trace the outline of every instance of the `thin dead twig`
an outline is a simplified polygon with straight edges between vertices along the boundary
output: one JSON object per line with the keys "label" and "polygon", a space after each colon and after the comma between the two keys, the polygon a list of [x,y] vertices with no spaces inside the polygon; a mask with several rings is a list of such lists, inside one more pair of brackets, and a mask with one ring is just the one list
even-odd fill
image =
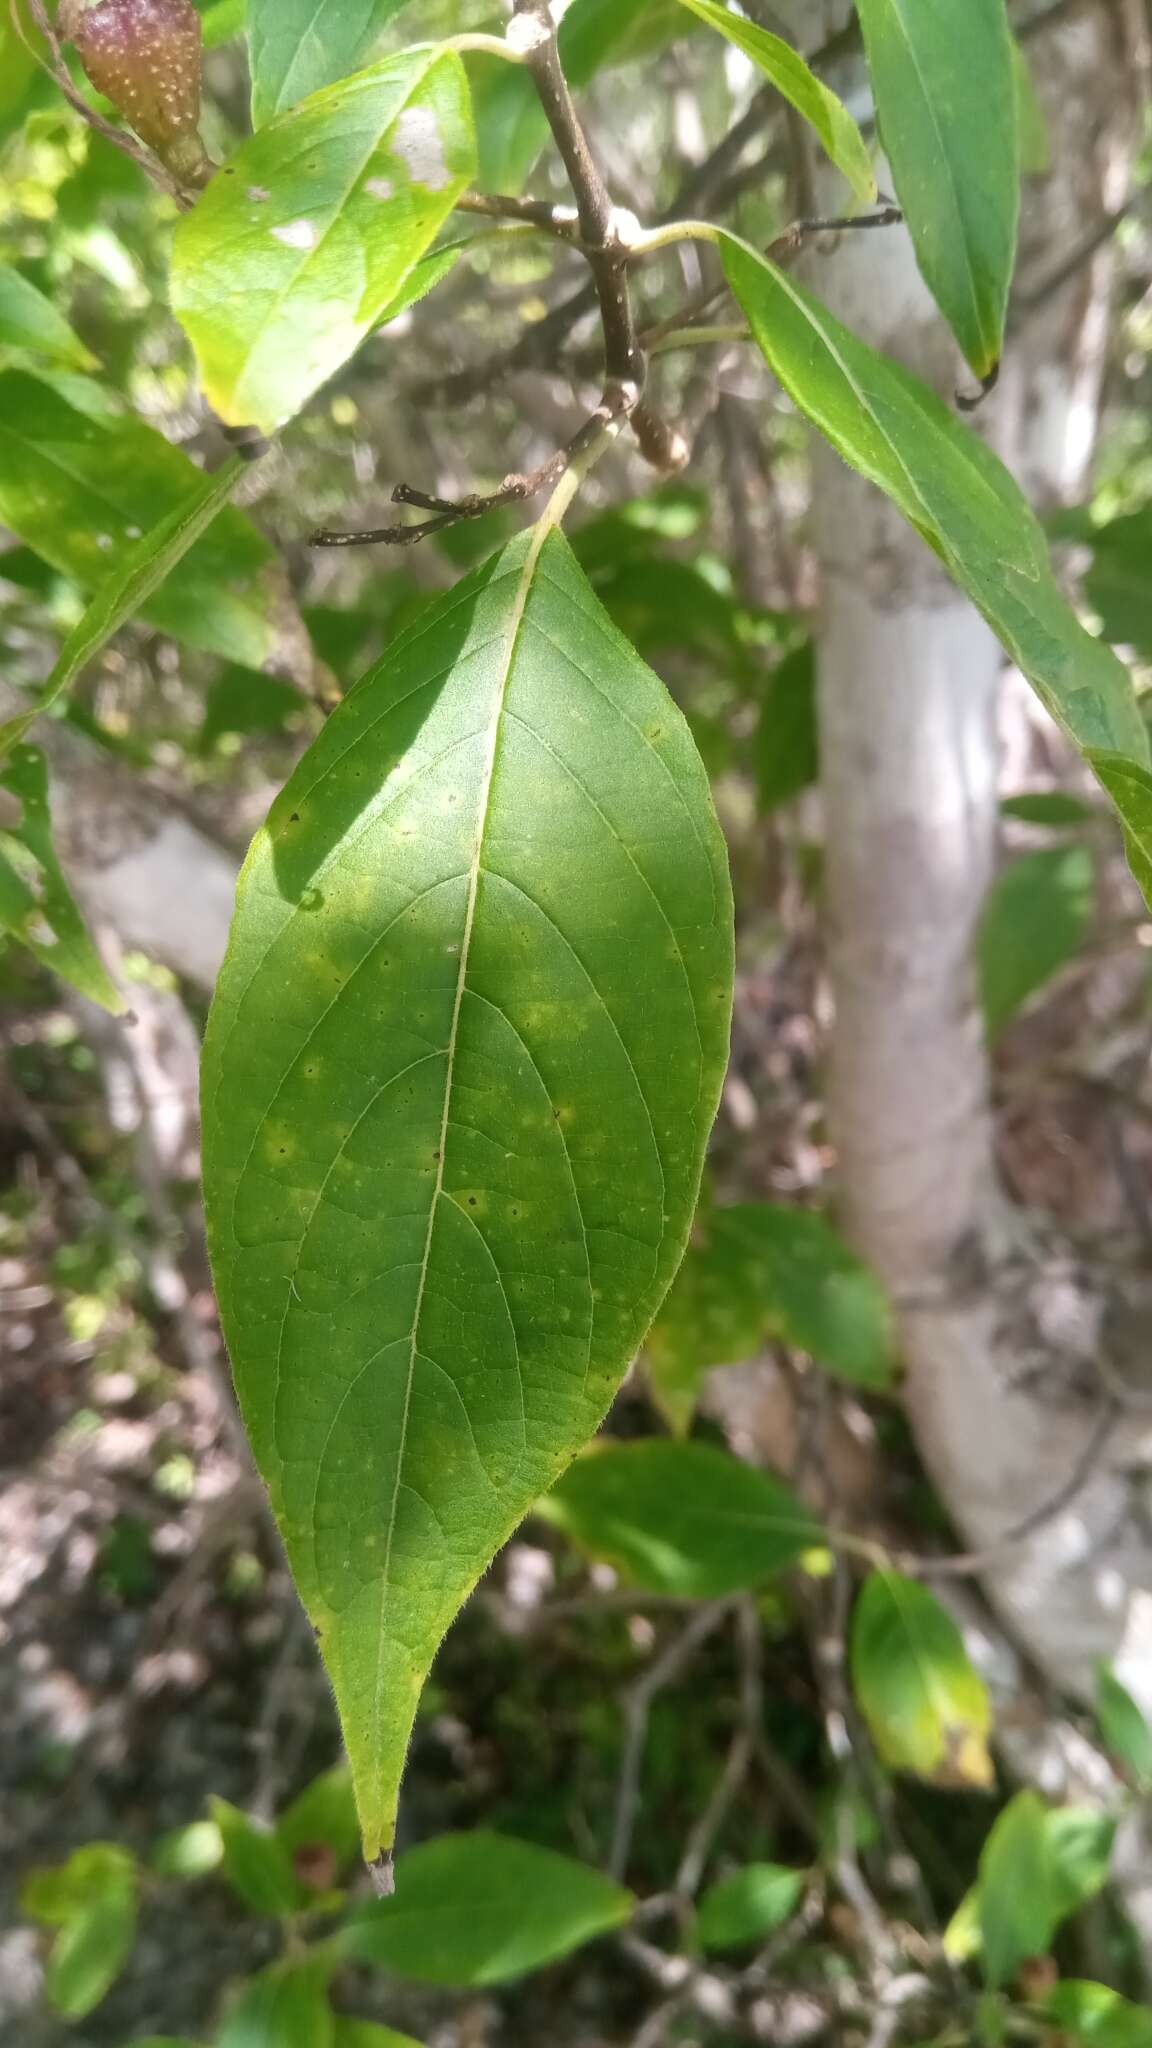
{"label": "thin dead twig", "polygon": [[626,1870],[639,1811],[641,1773],[652,1706],[659,1693],[676,1680],[696,1652],[732,1612],[735,1602],[732,1596],[702,1604],[664,1648],[626,1696],[624,1711],[626,1733],[617,1787],[611,1843],[606,1866],[610,1874],[620,1880]]}
{"label": "thin dead twig", "polygon": [[722,1769],[705,1808],[689,1834],[675,1881],[675,1894],[690,1899],[698,1889],[716,1841],[753,1762],[764,1714],[763,1641],[759,1619],[752,1601],[746,1597],[737,1604],[734,1617],[740,1665],[739,1719]]}

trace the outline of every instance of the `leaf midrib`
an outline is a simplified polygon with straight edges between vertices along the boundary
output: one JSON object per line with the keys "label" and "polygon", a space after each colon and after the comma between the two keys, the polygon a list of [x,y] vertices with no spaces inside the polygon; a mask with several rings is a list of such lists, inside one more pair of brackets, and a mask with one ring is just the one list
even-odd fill
{"label": "leaf midrib", "polygon": [[491,719],[491,733],[480,791],[474,847],[469,867],[464,921],[446,1056],[444,1095],[434,1181],[414,1307],[395,1470],[381,1567],[376,1666],[373,1694],[372,1719],[377,1745],[379,1741],[384,1677],[385,1636],[384,1619],[390,1584],[392,1550],[403,1474],[421,1316],[439,1205],[443,1194],[446,1153],[461,1012],[467,984],[471,944],[503,715],[530,594],[540,555],[551,528],[546,514],[533,535],[513,600],[503,672]]}

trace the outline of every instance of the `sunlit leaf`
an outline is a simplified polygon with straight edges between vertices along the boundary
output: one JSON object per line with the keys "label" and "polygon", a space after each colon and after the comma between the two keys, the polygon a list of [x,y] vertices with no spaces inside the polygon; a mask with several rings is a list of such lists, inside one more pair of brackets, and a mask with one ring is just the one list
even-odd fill
{"label": "sunlit leaf", "polygon": [[733,932],[725,856],[702,768],[672,700],[605,619],[563,540],[540,529],[513,542],[395,639],[384,662],[344,699],[290,780],[250,854],[207,1036],[204,1076],[205,1180],[215,1276],[245,1418],[337,1693],[369,1858],[392,1841],[397,1787],[419,1691],[444,1629],[502,1541],[596,1427],[681,1258],[727,1054]]}
{"label": "sunlit leaf", "polygon": [[1152,2048],[1152,2008],[1131,2003],[1111,1987],[1085,1980],[1067,1979],[1052,1987],[1045,2002],[1045,2010],[1072,2048],[1113,2048]]}
{"label": "sunlit leaf", "polygon": [[629,1920],[635,1902],[627,1890],[586,1865],[529,1843],[475,1829],[469,1833],[446,1835],[407,1852],[397,1863],[395,1896],[361,1908],[340,1940],[346,1953],[418,1981],[457,1987],[477,1987],[505,1983],[546,1965]]}
{"label": "sunlit leaf", "polygon": [[382,318],[394,315],[399,294],[475,171],[475,149],[467,82],[459,57],[425,47],[383,60],[280,115],[242,146],[177,226],[173,247],[172,303],[195,348],[208,399],[226,422],[275,431],[344,363]]}
{"label": "sunlit leaf", "polygon": [[247,11],[253,125],[257,128],[323,87],[336,83],[363,63],[380,33],[409,0],[248,0]]}
{"label": "sunlit leaf", "polygon": [[868,152],[858,126],[839,98],[816,77],[793,46],[717,0],[681,0],[681,4],[740,49],[769,79],[783,97],[813,127],[830,159],[849,181],[857,198],[865,202],[876,197],[876,182]]}
{"label": "sunlit leaf", "polygon": [[987,1744],[991,1713],[986,1686],[969,1661],[957,1624],[927,1587],[892,1571],[876,1571],[865,1581],[853,1613],[850,1649],[852,1679],[856,1697],[880,1756],[890,1766],[942,1785],[989,1785],[994,1777]]}
{"label": "sunlit leaf", "polygon": [[688,1598],[712,1598],[755,1585],[821,1541],[820,1525],[792,1492],[773,1476],[707,1444],[650,1438],[624,1443],[599,1442],[570,1468],[538,1509],[589,1553],[616,1566],[635,1583],[655,1591]]}
{"label": "sunlit leaf", "polygon": [[49,805],[47,764],[40,748],[19,744],[0,768],[0,788],[19,800],[20,818],[8,818],[0,811],[0,927],[67,982],[113,1014],[122,1013],[126,1003],[104,967],[64,875],[55,850]]}
{"label": "sunlit leaf", "polygon": [[724,265],[767,361],[794,401],[848,462],[884,491],[944,562],[954,579],[981,611],[1050,711],[1084,753],[1126,821],[1138,879],[1152,886],[1152,780],[1147,771],[1149,744],[1130,676],[1109,648],[1086,632],[1060,591],[1051,567],[1044,535],[1020,490],[992,452],[911,375],[858,340],[802,287],[747,246],[723,236]]}
{"label": "sunlit leaf", "polygon": [[997,877],[984,908],[978,939],[978,957],[983,1007],[988,1029],[993,1035],[1002,1029],[1023,1004],[1077,954],[1087,935],[1094,909],[1095,863],[1088,848],[1076,847],[1029,852],[1011,861]]}
{"label": "sunlit leaf", "polygon": [[1004,0],[965,0],[962,16],[951,0],[857,0],[873,84],[881,138],[922,273],[977,377],[988,378],[999,362],[1015,252],[1019,191],[1018,90],[1013,49]]}
{"label": "sunlit leaf", "polygon": [[25,734],[37,718],[62,696],[117,630],[142,608],[230,500],[246,465],[237,457],[216,474],[196,480],[186,501],[163,519],[158,526],[123,550],[62,648],[52,674],[28,710],[0,724],[0,761]]}
{"label": "sunlit leaf", "polygon": [[211,1820],[201,1820],[169,1831],[157,1841],[151,1856],[151,1866],[159,1875],[170,1878],[189,1879],[209,1874],[219,1866],[223,1856],[223,1842],[219,1826]]}

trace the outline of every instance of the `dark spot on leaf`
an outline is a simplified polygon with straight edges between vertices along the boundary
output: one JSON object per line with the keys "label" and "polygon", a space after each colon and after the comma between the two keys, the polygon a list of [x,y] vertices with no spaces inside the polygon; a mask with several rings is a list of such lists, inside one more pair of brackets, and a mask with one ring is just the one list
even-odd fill
{"label": "dark spot on leaf", "polygon": [[292,813],[290,816],[289,822],[299,822],[300,818],[300,813]]}
{"label": "dark spot on leaf", "polygon": [[469,1206],[477,1206],[477,1198],[473,1196],[468,1198],[468,1202]]}

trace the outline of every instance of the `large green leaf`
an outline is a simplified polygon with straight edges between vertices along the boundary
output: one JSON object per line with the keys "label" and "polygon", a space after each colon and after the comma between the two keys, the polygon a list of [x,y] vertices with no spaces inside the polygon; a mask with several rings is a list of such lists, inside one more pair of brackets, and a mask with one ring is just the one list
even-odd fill
{"label": "large green leaf", "polygon": [[713,1365],[746,1359],[771,1337],[810,1354],[816,1361],[850,1383],[878,1388],[891,1382],[893,1358],[891,1315],[884,1290],[874,1274],[858,1260],[823,1216],[791,1207],[752,1203],[705,1210],[698,1220],[688,1252],[646,1343],[646,1356],[655,1395],[675,1429],[687,1427],[703,1374]]}
{"label": "large green leaf", "polygon": [[[231,470],[207,483],[190,459],[137,418],[122,414],[94,386],[77,377],[46,378],[11,369],[0,374],[0,519],[52,566],[99,595],[93,607],[94,623],[119,584],[117,562],[134,578],[141,565],[136,543],[145,557],[161,528],[161,567],[165,545],[182,539],[185,519],[212,505],[216,490],[232,488]],[[142,606],[142,616],[154,626],[203,649],[259,667],[274,649],[274,627],[259,576],[271,561],[271,549],[243,514],[226,505]]]}
{"label": "large green leaf", "polygon": [[756,64],[781,94],[815,130],[832,163],[846,176],[857,198],[867,201],[876,197],[876,182],[868,152],[857,124],[837,96],[818,79],[798,53],[787,42],[715,0],[680,0],[680,4],[729,40]]}
{"label": "large green leaf", "polygon": [[75,334],[54,305],[20,272],[8,264],[0,264],[0,348],[12,348],[30,352],[75,369],[90,369],[96,360]]}
{"label": "large green leaf", "polygon": [[382,31],[409,0],[248,0],[247,13],[253,125],[258,128],[317,90],[337,82],[356,69]]}
{"label": "large green leaf", "polygon": [[800,285],[741,242],[722,236],[725,267],[767,361],[796,404],[850,464],[881,488],[935,551],[992,627],[1052,714],[1086,754],[1149,864],[1141,883],[1152,879],[1152,780],[1148,775],[1148,738],[1129,675],[1112,651],[1085,631],[1063,596],[1053,574],[1043,532],[1020,490],[994,454],[915,378],[855,337]]}
{"label": "large green leaf", "polygon": [[0,768],[0,788],[17,798],[21,807],[20,820],[8,820],[0,831],[0,933],[7,933],[88,998],[117,1015],[125,1009],[124,1001],[106,971],[66,881],[55,850],[49,804],[47,766],[41,749],[21,744]]}
{"label": "large green leaf", "polygon": [[955,1622],[926,1586],[891,1571],[877,1571],[867,1579],[854,1609],[851,1637],[851,1671],[856,1696],[880,1756],[891,1766],[943,1784],[990,1785],[993,1773],[986,1742],[992,1716],[985,1684],[970,1662]]}
{"label": "large green leaf", "polygon": [[312,96],[246,141],[179,224],[173,241],[172,304],[193,343],[209,400],[225,421],[275,432],[346,361],[385,313],[395,314],[397,297],[475,171],[475,148],[467,81],[460,58],[450,51],[421,48],[386,60]]}
{"label": "large green leaf", "polygon": [[976,375],[986,379],[999,363],[1015,250],[1019,186],[1018,92],[1013,48],[1004,0],[965,0],[961,11],[952,0],[858,0],[882,140],[924,277]]}
{"label": "large green leaf", "polygon": [[600,1934],[627,1921],[636,1903],[629,1891],[588,1866],[533,1844],[481,1830],[439,1837],[406,1853],[397,1864],[395,1896],[364,1907],[349,1924],[340,1944],[348,1954],[422,1982],[457,1987],[487,1986],[511,1981],[569,1953]]}
{"label": "large green leaf", "polygon": [[638,1585],[677,1597],[712,1598],[753,1586],[822,1540],[820,1526],[794,1494],[773,1476],[707,1444],[650,1438],[622,1444],[598,1443],[566,1472],[538,1509],[592,1555],[616,1565]]}
{"label": "large green leaf", "polygon": [[[0,724],[0,759],[19,741],[41,713],[54,705],[117,630],[141,609],[229,501],[247,465],[238,456],[220,471],[193,484],[187,499],[148,533],[125,549],[65,642],[48,681],[29,709]],[[260,678],[271,686],[273,678]]]}
{"label": "large green leaf", "polygon": [[1095,889],[1095,864],[1091,851],[1083,846],[1030,851],[1009,863],[997,877],[984,908],[978,940],[978,957],[984,1015],[991,1034],[1000,1031],[1022,1005],[1076,955],[1086,936],[1092,918]]}
{"label": "large green leaf", "polygon": [[337,710],[278,800],[249,857],[207,1036],[204,1079],[205,1183],[216,1280],[245,1419],[337,1692],[369,1858],[392,1842],[397,1786],[418,1695],[442,1632],[499,1545],[594,1429],[665,1292],[683,1251],[726,1056],[732,965],[731,907],[724,852],[702,768],[672,700],[602,614],[561,536],[539,531],[514,542],[418,619]]}

